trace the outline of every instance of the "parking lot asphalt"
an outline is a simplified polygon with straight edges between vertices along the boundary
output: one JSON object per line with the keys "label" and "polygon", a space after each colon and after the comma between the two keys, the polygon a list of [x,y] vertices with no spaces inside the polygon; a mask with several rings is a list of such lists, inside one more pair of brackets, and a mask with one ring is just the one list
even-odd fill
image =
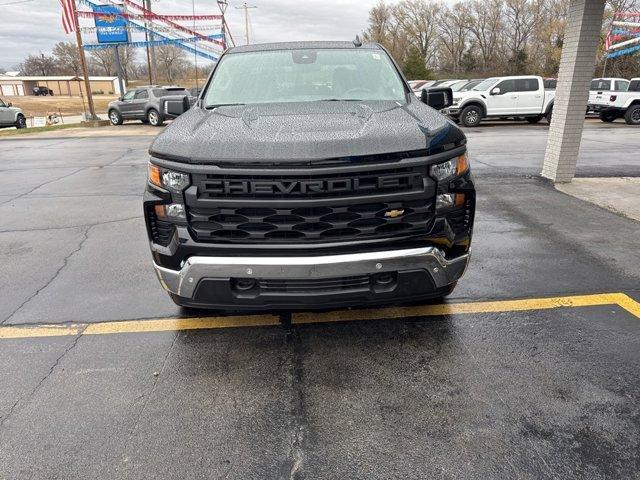
{"label": "parking lot asphalt", "polygon": [[[471,266],[447,305],[323,313],[183,319],[153,275],[141,210],[149,136],[126,137],[1,140],[0,145],[0,395],[0,478],[373,478],[636,478],[640,467],[640,306],[639,223],[564,194],[538,178],[548,130],[543,125],[495,124],[467,131],[479,198]],[[640,135],[627,125],[587,122],[577,174],[583,176],[640,176]]]}

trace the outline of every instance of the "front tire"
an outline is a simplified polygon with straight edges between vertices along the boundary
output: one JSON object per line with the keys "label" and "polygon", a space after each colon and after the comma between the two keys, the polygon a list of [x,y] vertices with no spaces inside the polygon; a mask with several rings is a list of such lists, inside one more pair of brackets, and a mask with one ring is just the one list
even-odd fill
{"label": "front tire", "polygon": [[459,117],[461,122],[465,127],[469,127],[471,128],[476,127],[480,124],[482,117],[482,111],[480,107],[473,105],[464,108],[461,113]]}
{"label": "front tire", "polygon": [[618,115],[616,113],[608,112],[600,112],[599,117],[602,122],[609,123],[613,122],[617,119]]}
{"label": "front tire", "polygon": [[19,115],[17,118],[15,126],[18,129],[22,129],[27,127],[26,120],[24,116],[23,115]]}
{"label": "front tire", "polygon": [[526,121],[531,124],[536,124],[540,122],[542,120],[543,116],[541,115],[534,117],[526,117]]}
{"label": "front tire", "polygon": [[157,127],[161,127],[164,122],[164,120],[158,111],[152,108],[148,111],[147,115],[147,119],[150,125]]}
{"label": "front tire", "polygon": [[640,104],[636,104],[628,108],[626,112],[624,117],[625,121],[628,125],[640,125]]}
{"label": "front tire", "polygon": [[551,108],[546,115],[545,114],[548,123],[551,124],[552,119],[553,115],[553,108]]}
{"label": "front tire", "polygon": [[116,110],[111,109],[108,113],[109,119],[112,124],[112,125],[116,126],[118,125],[122,125],[123,121],[123,118],[121,114]]}

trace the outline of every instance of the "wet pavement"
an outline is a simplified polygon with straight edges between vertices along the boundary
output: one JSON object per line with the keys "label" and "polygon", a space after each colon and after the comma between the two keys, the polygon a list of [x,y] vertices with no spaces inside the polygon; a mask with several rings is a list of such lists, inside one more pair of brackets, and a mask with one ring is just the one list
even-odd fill
{"label": "wet pavement", "polygon": [[[640,223],[561,193],[538,178],[547,128],[527,125],[490,125],[468,132],[479,197],[472,264],[441,315],[433,306],[293,316],[291,326],[269,316],[210,320],[206,329],[162,329],[163,321],[180,313],[159,286],[152,270],[140,208],[149,137],[0,140],[0,320],[3,330],[16,325],[21,337],[0,339],[0,478],[256,478],[332,479],[337,478],[480,478],[636,478],[640,467],[640,310],[633,310],[640,299]],[[577,173],[584,176],[640,176],[638,131],[623,124],[588,123]],[[630,299],[622,305],[610,300],[571,303],[575,296],[620,292]],[[62,324],[55,336],[32,336],[42,324]],[[545,307],[545,297],[561,297],[556,308]],[[90,327],[104,331],[90,335]]]}

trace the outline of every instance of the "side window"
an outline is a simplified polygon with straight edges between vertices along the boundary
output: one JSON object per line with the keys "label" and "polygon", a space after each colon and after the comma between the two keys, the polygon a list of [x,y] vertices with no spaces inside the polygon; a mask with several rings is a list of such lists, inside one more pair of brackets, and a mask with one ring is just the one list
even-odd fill
{"label": "side window", "polygon": [[628,91],[636,92],[640,91],[640,80],[634,80],[630,82],[629,86]]}
{"label": "side window", "polygon": [[129,101],[133,99],[136,92],[134,91],[136,90],[129,90],[131,91],[127,91],[123,98],[124,101]]}
{"label": "side window", "polygon": [[510,93],[515,91],[515,81],[512,79],[508,80],[505,80],[501,82],[493,88],[500,88],[501,94]]}
{"label": "side window", "polygon": [[2,107],[6,107],[5,103],[3,102],[4,101],[0,99],[0,108]]}
{"label": "side window", "polygon": [[618,91],[627,91],[629,86],[629,82],[622,80],[616,80],[615,83],[615,90]]}
{"label": "side window", "polygon": [[526,78],[522,79],[515,79],[515,91],[522,92],[526,92],[537,91],[539,88],[539,82],[537,78]]}
{"label": "side window", "polygon": [[135,97],[136,100],[141,99],[147,99],[149,96],[147,91],[145,90],[140,90],[136,92]]}

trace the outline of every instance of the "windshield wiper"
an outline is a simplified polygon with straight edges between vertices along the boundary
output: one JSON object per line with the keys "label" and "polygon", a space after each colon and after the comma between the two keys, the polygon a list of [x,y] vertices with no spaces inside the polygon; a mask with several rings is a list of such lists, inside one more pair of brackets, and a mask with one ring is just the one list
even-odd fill
{"label": "windshield wiper", "polygon": [[348,102],[365,101],[362,99],[351,99],[333,98],[329,98],[325,99],[321,99],[315,101],[317,102],[326,101],[334,102],[338,102],[342,101],[344,102]]}
{"label": "windshield wiper", "polygon": [[237,106],[246,105],[243,103],[224,103],[222,104],[218,104],[208,105],[204,108],[209,109],[214,109],[219,107],[230,106]]}

